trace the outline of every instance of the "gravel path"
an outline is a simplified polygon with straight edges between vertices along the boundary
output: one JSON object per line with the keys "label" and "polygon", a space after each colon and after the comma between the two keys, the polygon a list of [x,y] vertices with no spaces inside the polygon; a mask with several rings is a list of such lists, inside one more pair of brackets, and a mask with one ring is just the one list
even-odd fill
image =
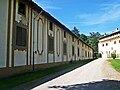
{"label": "gravel path", "polygon": [[50,81],[36,87],[31,90],[120,90],[120,73],[119,73],[112,68],[110,64],[111,63],[109,63],[104,59],[98,59],[96,60],[95,60],[87,64],[72,71],[60,76],[60,77],[54,79]]}

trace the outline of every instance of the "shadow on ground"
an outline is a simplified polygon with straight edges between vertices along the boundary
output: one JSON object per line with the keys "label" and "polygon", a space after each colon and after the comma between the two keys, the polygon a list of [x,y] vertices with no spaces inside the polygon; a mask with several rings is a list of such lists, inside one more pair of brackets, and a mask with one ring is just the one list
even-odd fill
{"label": "shadow on ground", "polygon": [[61,90],[65,89],[63,90],[120,90],[120,81],[112,80],[104,80],[102,81],[94,82],[79,84],[64,86],[49,86],[48,88]]}

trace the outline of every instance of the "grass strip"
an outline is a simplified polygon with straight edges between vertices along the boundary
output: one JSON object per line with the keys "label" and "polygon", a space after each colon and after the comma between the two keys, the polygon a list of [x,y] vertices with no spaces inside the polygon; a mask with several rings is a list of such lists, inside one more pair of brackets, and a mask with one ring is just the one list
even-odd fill
{"label": "grass strip", "polygon": [[111,64],[113,68],[120,72],[120,59],[112,59],[108,60]]}
{"label": "grass strip", "polygon": [[49,75],[57,73],[63,70],[64,70],[78,66],[81,66],[90,62],[90,60],[83,60],[85,61],[81,61],[70,63],[68,63],[63,65],[50,68],[49,68],[42,70],[34,72],[32,72],[28,73],[15,76],[3,79],[0,80],[0,90],[6,90],[22,84],[33,81],[34,80],[36,80],[44,77]]}

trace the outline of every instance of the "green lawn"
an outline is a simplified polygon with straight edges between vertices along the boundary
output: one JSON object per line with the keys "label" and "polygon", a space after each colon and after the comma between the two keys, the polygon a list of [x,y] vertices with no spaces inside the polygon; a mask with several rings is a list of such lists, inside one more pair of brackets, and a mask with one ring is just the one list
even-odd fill
{"label": "green lawn", "polygon": [[30,82],[34,80],[42,78],[49,75],[54,74],[63,70],[75,67],[76,66],[81,66],[90,62],[90,60],[83,60],[85,61],[80,61],[72,63],[64,64],[65,65],[55,67],[42,70],[34,72],[24,74],[15,76],[14,77],[10,77],[5,79],[0,80],[0,90],[6,90],[14,87],[24,83]]}
{"label": "green lawn", "polygon": [[113,67],[115,69],[120,72],[120,59],[112,59],[107,61],[111,62],[111,64]]}

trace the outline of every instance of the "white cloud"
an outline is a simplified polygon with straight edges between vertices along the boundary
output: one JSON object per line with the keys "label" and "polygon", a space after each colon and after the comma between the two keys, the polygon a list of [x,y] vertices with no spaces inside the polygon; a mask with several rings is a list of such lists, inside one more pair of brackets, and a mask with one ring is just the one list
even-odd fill
{"label": "white cloud", "polygon": [[81,24],[88,25],[94,25],[101,24],[107,22],[116,20],[120,19],[120,3],[116,2],[113,3],[111,4],[112,3],[108,4],[102,4],[100,5],[101,9],[100,12],[89,14],[86,13],[78,16],[79,19],[83,21],[83,23]]}

